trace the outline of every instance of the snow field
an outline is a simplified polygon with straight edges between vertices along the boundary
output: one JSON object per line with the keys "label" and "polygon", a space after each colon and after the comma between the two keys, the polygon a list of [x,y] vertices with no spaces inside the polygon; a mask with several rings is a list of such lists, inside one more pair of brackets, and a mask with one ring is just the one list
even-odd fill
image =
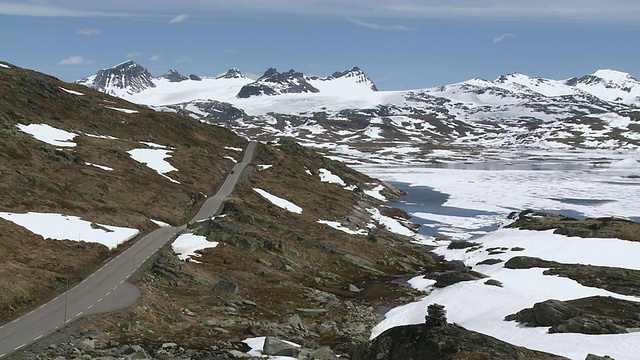
{"label": "snow field", "polygon": [[34,233],[42,236],[46,239],[81,241],[97,243],[103,244],[110,249],[114,249],[120,244],[129,240],[138,235],[139,230],[135,229],[105,225],[91,223],[76,216],[70,216],[62,214],[29,212],[30,213],[20,214],[5,212],[0,212],[0,217],[21,226]]}
{"label": "snow field", "polygon": [[[444,247],[436,248],[436,252],[445,256],[447,260],[462,260],[474,269],[502,283],[503,287],[490,286],[483,284],[487,279],[462,282],[440,289],[430,287],[433,281],[419,277],[412,279],[409,284],[420,290],[430,289],[432,293],[420,301],[393,309],[386,315],[386,319],[373,329],[371,337],[376,337],[386,329],[396,326],[424,322],[427,306],[434,303],[445,305],[449,322],[455,322],[468,329],[480,332],[514,344],[569,357],[573,359],[584,359],[588,353],[607,354],[616,359],[637,359],[640,352],[636,345],[640,339],[640,332],[620,335],[547,334],[547,328],[527,328],[515,322],[503,321],[504,317],[549,299],[568,300],[597,295],[614,297],[637,302],[637,297],[621,295],[597,288],[586,287],[568,278],[543,275],[545,269],[539,268],[512,270],[504,268],[502,263],[494,265],[475,265],[480,261],[490,258],[498,258],[505,261],[515,256],[530,256],[571,264],[587,264],[638,269],[637,255],[640,250],[640,243],[614,239],[592,239],[574,238],[553,234],[553,230],[540,232],[511,229],[502,229],[474,241],[483,243],[482,249],[467,253],[467,249],[449,250]],[[504,254],[490,255],[485,249],[494,247],[523,247],[524,251],[508,251]]]}

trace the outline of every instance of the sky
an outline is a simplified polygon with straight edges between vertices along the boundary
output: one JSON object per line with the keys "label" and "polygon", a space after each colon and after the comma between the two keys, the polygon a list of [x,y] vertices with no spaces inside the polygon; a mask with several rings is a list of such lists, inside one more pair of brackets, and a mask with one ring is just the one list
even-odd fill
{"label": "sky", "polygon": [[156,77],[173,68],[186,75],[215,76],[234,66],[250,76],[261,76],[270,66],[282,71],[293,69],[309,75],[327,76],[335,72],[358,66],[383,90],[404,90],[451,84],[477,77],[492,80],[503,74],[518,72],[531,76],[560,79],[586,75],[605,68],[616,69],[640,78],[640,0],[269,0],[82,0],[0,0],[0,61],[50,74],[66,81],[74,81],[130,59],[144,66]]}

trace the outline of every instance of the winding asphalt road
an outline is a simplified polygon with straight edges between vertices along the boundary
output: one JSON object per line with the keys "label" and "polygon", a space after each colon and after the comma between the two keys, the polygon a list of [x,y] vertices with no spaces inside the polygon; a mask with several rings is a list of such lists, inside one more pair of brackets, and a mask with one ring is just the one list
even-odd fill
{"label": "winding asphalt road", "polygon": [[[182,225],[177,227],[164,227],[151,232],[114,258],[109,260],[102,266],[74,287],[36,309],[0,327],[0,358],[4,358],[30,344],[42,339],[68,324],[84,316],[120,310],[134,304],[140,296],[139,289],[127,281],[139,267],[143,265],[154,253],[186,227]],[[236,164],[216,194],[207,199],[200,210],[190,223],[207,219],[217,214],[223,202],[231,193],[245,167],[251,161],[257,142],[251,141],[246,148],[242,161]]]}

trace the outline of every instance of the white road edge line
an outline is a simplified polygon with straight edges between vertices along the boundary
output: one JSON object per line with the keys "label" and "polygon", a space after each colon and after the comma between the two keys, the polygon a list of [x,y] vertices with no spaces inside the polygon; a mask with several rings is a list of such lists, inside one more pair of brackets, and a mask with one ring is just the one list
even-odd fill
{"label": "white road edge line", "polygon": [[106,293],[105,296],[108,296],[111,292],[110,291]]}
{"label": "white road edge line", "polygon": [[89,306],[88,305],[87,310],[91,309],[94,305],[93,304]]}
{"label": "white road edge line", "polygon": [[41,335],[37,336],[37,337],[32,340],[35,341],[36,341],[43,337],[43,335]]}
{"label": "white road edge line", "polygon": [[25,346],[27,344],[22,343],[24,344],[22,344],[17,347],[13,349],[16,350],[17,350]]}
{"label": "white road edge line", "polygon": [[97,300],[97,303],[101,302],[103,299],[104,298],[101,298]]}
{"label": "white road edge line", "polygon": [[80,312],[75,316],[78,317],[83,314],[83,311]]}

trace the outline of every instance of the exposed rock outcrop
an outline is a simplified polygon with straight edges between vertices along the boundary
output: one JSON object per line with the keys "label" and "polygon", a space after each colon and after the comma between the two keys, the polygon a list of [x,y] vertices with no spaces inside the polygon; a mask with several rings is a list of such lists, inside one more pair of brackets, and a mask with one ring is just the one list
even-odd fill
{"label": "exposed rock outcrop", "polygon": [[486,335],[467,330],[455,324],[446,323],[444,307],[434,304],[429,307],[425,324],[402,326],[389,329],[372,340],[353,347],[349,353],[352,360],[367,360],[374,359],[397,360],[418,359],[427,360],[480,359],[566,359],[559,356],[515,346]]}

